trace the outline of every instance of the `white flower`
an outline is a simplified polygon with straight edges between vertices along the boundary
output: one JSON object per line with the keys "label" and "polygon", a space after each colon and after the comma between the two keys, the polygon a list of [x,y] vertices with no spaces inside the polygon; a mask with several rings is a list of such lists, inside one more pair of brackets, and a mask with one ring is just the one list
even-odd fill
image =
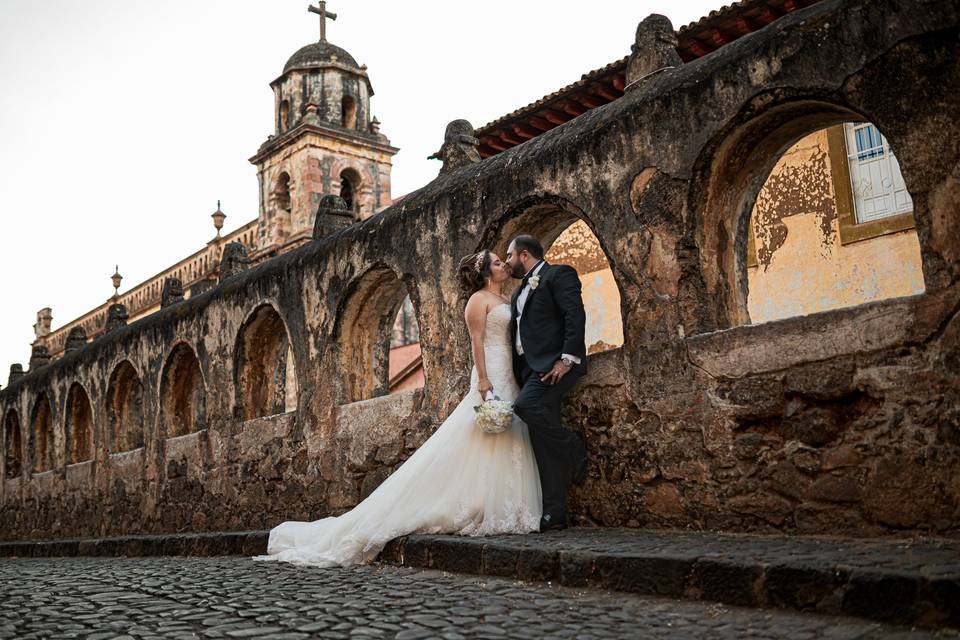
{"label": "white flower", "polygon": [[495,399],[485,401],[480,405],[473,407],[476,414],[476,424],[483,432],[493,434],[502,432],[511,424],[513,416],[512,403],[505,401],[495,397]]}
{"label": "white flower", "polygon": [[534,275],[529,278],[528,284],[531,290],[535,290],[538,286],[540,281],[540,275]]}

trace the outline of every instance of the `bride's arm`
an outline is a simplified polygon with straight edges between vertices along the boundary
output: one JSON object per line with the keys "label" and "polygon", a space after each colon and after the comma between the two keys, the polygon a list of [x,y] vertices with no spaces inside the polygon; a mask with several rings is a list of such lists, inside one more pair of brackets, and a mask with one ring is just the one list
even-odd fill
{"label": "bride's arm", "polygon": [[468,301],[465,311],[465,319],[471,339],[472,354],[479,378],[478,388],[482,399],[488,390],[492,390],[492,386],[487,377],[483,339],[486,320],[486,305],[482,297],[478,294],[474,294]]}

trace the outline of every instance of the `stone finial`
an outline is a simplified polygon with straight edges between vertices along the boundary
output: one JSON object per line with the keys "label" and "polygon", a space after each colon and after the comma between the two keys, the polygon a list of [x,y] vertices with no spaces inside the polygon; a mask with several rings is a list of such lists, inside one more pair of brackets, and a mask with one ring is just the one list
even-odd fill
{"label": "stone finial", "polygon": [[34,326],[35,336],[37,338],[41,338],[47,335],[51,332],[52,314],[52,309],[48,307],[42,309],[37,312],[37,321]]}
{"label": "stone finial", "polygon": [[250,260],[247,253],[246,247],[240,242],[231,242],[225,245],[222,255],[219,268],[219,282],[244,270],[249,266]]}
{"label": "stone finial", "polygon": [[125,305],[120,303],[114,303],[108,307],[105,325],[105,332],[109,332],[115,329],[126,325],[129,317],[129,314]]}
{"label": "stone finial", "polygon": [[626,71],[626,92],[639,86],[641,79],[657,71],[682,65],[682,61],[677,51],[678,39],[671,22],[665,15],[652,14],[638,24]]}
{"label": "stone finial", "polygon": [[71,328],[67,336],[65,344],[65,354],[82,348],[87,342],[87,336],[83,327],[78,325]]}
{"label": "stone finial", "polygon": [[119,297],[118,290],[123,278],[123,276],[119,273],[118,269],[118,265],[115,265],[115,272],[111,277],[111,281],[115,290],[111,299],[116,301]]}
{"label": "stone finial", "polygon": [[314,224],[313,239],[320,239],[349,226],[354,223],[354,214],[349,208],[345,199],[335,195],[326,195],[321,198]]}
{"label": "stone finial", "polygon": [[32,346],[30,359],[29,362],[29,370],[33,371],[51,362],[52,358],[47,347],[43,345],[38,345],[36,344]]}
{"label": "stone finial", "polygon": [[25,375],[23,369],[22,365],[18,363],[13,363],[15,364],[11,364],[9,373],[8,382],[8,387],[14,383],[17,380],[21,378]]}
{"label": "stone finial", "polygon": [[216,230],[216,238],[219,240],[222,227],[227,216],[221,209],[221,201],[217,200],[217,208],[215,212],[210,215],[212,219]]}
{"label": "stone finial", "polygon": [[441,174],[481,160],[478,149],[479,141],[474,135],[474,129],[468,121],[463,119],[459,119],[451,122],[447,125],[444,136],[444,142],[440,150],[430,157],[443,160],[443,167],[439,170]]}
{"label": "stone finial", "polygon": [[161,292],[161,308],[183,301],[184,297],[182,282],[179,278],[173,277],[167,277],[164,280]]}

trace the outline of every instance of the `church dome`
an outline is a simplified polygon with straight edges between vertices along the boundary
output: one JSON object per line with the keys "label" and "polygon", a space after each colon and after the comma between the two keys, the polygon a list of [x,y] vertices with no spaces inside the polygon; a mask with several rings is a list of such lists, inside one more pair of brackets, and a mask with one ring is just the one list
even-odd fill
{"label": "church dome", "polygon": [[345,66],[352,67],[359,70],[359,66],[355,59],[344,49],[324,40],[304,46],[291,56],[284,66],[283,73],[287,73],[290,69],[298,68],[322,67],[332,63],[338,63]]}

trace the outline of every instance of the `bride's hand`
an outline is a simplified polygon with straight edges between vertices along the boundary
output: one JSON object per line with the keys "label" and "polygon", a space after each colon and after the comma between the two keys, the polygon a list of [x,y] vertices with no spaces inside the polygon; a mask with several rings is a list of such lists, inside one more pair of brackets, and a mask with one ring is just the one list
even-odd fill
{"label": "bride's hand", "polygon": [[493,387],[489,380],[485,378],[479,380],[478,385],[478,390],[481,396],[481,399],[486,399],[486,395],[488,391],[492,391]]}

